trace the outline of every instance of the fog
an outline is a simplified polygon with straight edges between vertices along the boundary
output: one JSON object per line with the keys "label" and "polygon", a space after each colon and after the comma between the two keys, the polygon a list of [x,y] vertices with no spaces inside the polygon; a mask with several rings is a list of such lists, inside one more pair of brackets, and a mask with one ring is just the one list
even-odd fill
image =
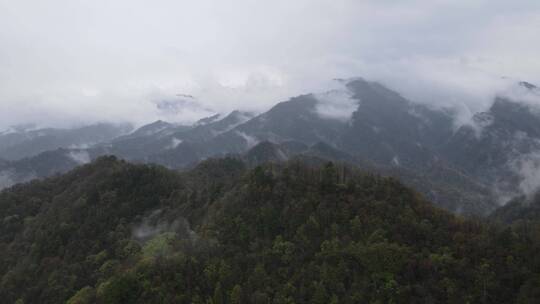
{"label": "fog", "polygon": [[[460,114],[458,120],[465,123],[472,113],[488,108],[495,94],[505,91],[518,79],[540,84],[540,2],[536,0],[519,1],[495,0],[423,0],[401,1],[315,0],[275,1],[235,0],[229,1],[57,0],[41,1],[19,0],[0,0],[0,129],[27,122],[47,126],[68,126],[99,121],[126,121],[140,124],[159,119],[184,123],[192,122],[204,116],[233,110],[262,111],[291,96],[311,92],[322,92],[331,87],[332,78],[362,77],[382,82],[410,99],[438,106],[453,106]],[[334,116],[346,117],[347,102],[334,106],[326,105]],[[173,103],[173,112],[157,106],[163,102]]]}

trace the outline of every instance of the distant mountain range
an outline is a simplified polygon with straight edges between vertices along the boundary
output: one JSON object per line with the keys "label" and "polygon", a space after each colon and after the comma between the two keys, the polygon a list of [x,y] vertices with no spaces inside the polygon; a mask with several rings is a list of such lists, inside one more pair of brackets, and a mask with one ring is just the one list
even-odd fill
{"label": "distant mountain range", "polygon": [[[15,183],[63,172],[103,155],[112,154],[133,162],[160,164],[173,169],[187,168],[204,159],[226,155],[235,155],[251,164],[287,160],[297,157],[314,161],[322,159],[350,163],[380,174],[398,177],[406,184],[415,188],[439,205],[454,212],[484,215],[494,210],[502,201],[535,189],[534,177],[536,158],[540,153],[540,116],[534,106],[506,97],[498,96],[488,111],[474,115],[472,123],[456,128],[452,111],[435,109],[408,100],[381,84],[358,78],[349,80],[338,80],[343,86],[342,90],[298,96],[277,104],[268,111],[258,115],[237,111],[224,116],[216,115],[203,119],[191,126],[179,125],[158,121],[142,127],[126,135],[125,128],[111,128],[94,133],[80,129],[55,133],[46,138],[63,138],[65,142],[38,145],[43,139],[9,142],[10,134],[0,135],[0,159],[0,185],[8,186]],[[518,88],[532,94],[540,94],[538,87],[522,81]],[[84,143],[93,145],[83,148]],[[90,136],[99,133],[102,137]]]}
{"label": "distant mountain range", "polygon": [[43,152],[61,148],[70,148],[75,149],[88,148],[100,143],[109,141],[117,137],[131,132],[133,127],[127,124],[113,124],[101,123],[88,126],[70,129],[41,128],[33,128],[30,126],[25,126],[13,127],[0,132],[0,158],[7,160],[19,160],[23,158],[35,156]]}

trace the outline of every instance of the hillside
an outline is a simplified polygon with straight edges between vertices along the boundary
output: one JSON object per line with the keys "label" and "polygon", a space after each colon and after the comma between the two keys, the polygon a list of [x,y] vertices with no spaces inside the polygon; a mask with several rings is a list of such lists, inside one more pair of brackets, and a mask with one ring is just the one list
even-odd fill
{"label": "hillside", "polygon": [[245,158],[250,165],[272,160],[285,160],[297,157],[320,157],[334,161],[346,162],[383,175],[395,177],[417,190],[438,206],[457,214],[486,216],[510,199],[531,193],[539,187],[535,173],[540,163],[540,118],[537,106],[527,100],[527,96],[540,96],[540,91],[532,84],[516,82],[513,96],[496,95],[491,106],[483,112],[475,113],[470,122],[457,124],[455,109],[436,108],[410,100],[379,83],[360,78],[336,79],[336,89],[293,97],[276,104],[265,112],[257,114],[238,111],[206,117],[191,125],[187,125],[158,121],[142,126],[133,132],[107,141],[96,140],[97,144],[88,146],[55,144],[54,149],[26,158],[14,160],[1,156],[8,162],[0,162],[0,189],[13,184],[66,172],[76,166],[104,155],[113,155],[135,163],[158,164],[171,169],[187,169],[207,158],[234,155]]}
{"label": "hillside", "polygon": [[540,192],[537,192],[534,196],[528,197],[524,196],[516,198],[507,203],[506,205],[502,206],[496,210],[490,215],[490,219],[508,224],[517,223],[523,224],[524,223],[531,223],[540,222]]}
{"label": "hillside", "polygon": [[155,303],[487,303],[531,303],[537,301],[540,263],[536,258],[540,243],[533,231],[463,219],[437,208],[394,179],[375,176],[345,166],[328,163],[322,166],[307,165],[300,161],[278,162],[250,168],[234,158],[210,159],[181,174],[158,166],[133,165],[112,157],[103,158],[63,175],[16,186],[0,193],[0,297],[7,303]]}
{"label": "hillside", "polygon": [[61,148],[72,148],[76,149],[87,148],[100,143],[107,142],[132,130],[132,126],[128,124],[117,124],[99,123],[96,124],[68,129],[45,128],[39,129],[34,129],[27,126],[14,127],[8,130],[0,131],[0,158],[14,161],[29,157],[35,156],[43,152],[54,150]]}

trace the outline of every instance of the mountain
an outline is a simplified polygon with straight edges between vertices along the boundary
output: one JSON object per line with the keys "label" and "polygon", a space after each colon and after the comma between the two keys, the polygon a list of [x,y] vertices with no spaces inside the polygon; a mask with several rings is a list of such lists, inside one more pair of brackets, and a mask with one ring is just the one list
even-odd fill
{"label": "mountain", "polygon": [[[173,137],[178,140],[195,146],[201,143],[204,143],[213,139],[221,135],[222,134],[234,129],[238,126],[253,118],[253,114],[246,112],[234,111],[226,115],[217,117],[215,116],[211,117],[212,121],[208,121],[205,123],[198,122],[187,132],[177,132]],[[214,154],[215,152],[211,151],[207,151],[207,153]],[[204,153],[205,151],[200,151]]]}
{"label": "mountain", "polygon": [[76,167],[90,162],[93,158],[86,150],[76,149],[58,149],[53,151],[47,151],[31,157],[9,162],[8,161],[0,162],[0,190],[16,184],[30,181],[34,179],[43,178],[66,172]]}
{"label": "mountain", "polygon": [[106,142],[131,131],[132,126],[123,124],[121,125],[101,123],[72,129],[57,129],[51,128],[41,129],[13,128],[0,134],[0,157],[9,160],[19,160],[27,157],[31,157],[43,152],[53,150],[60,148],[87,148],[99,143]]}
{"label": "mountain", "polygon": [[247,152],[244,157],[249,163],[256,164],[260,164],[268,162],[275,162],[286,161],[289,157],[288,153],[278,145],[267,141],[265,141],[258,144]]}
{"label": "mountain", "polygon": [[[268,111],[231,130],[216,137],[207,142],[194,145],[201,156],[224,155],[230,153],[243,153],[260,142],[271,142],[279,146],[280,151],[274,151],[274,159],[283,159],[283,154],[289,158],[296,154],[307,155],[306,148],[319,143],[323,151],[316,153],[323,158],[351,163],[373,171],[402,178],[405,183],[412,186],[420,186],[422,192],[442,206],[453,211],[478,214],[486,214],[497,206],[490,196],[489,186],[471,177],[443,157],[438,150],[453,134],[453,118],[449,112],[431,109],[425,106],[413,103],[379,84],[361,79],[355,79],[350,81],[344,81],[346,93],[338,94],[331,92],[322,97],[313,94],[300,96],[279,104]],[[330,117],[319,109],[324,99],[337,96],[345,96],[354,112],[349,113],[350,118],[345,120]],[[293,154],[281,145],[283,143],[300,143],[306,146]],[[262,160],[272,160],[263,156]]]}
{"label": "mountain", "polygon": [[93,154],[105,155],[106,154],[113,154],[124,158],[133,160],[138,159],[144,159],[145,156],[156,153],[168,148],[171,144],[171,139],[173,134],[191,129],[191,126],[178,125],[169,123],[162,121],[157,121],[141,127],[129,134],[115,138],[109,142],[103,143],[91,148]]}
{"label": "mountain", "polygon": [[[463,180],[458,169],[447,169],[450,165],[437,158],[433,151],[435,145],[451,131],[452,121],[448,113],[434,111],[424,106],[414,104],[379,84],[361,79],[355,79],[350,81],[340,80],[344,86],[342,90],[335,90],[321,94],[302,95],[276,105],[266,112],[254,117],[252,114],[235,111],[226,116],[215,115],[201,120],[192,126],[180,126],[160,121],[142,127],[132,133],[88,149],[91,160],[100,155],[113,154],[131,161],[162,164],[170,168],[186,168],[205,158],[233,154],[246,156],[254,164],[270,160],[272,152],[274,160],[283,160],[297,156],[327,159],[355,164],[374,171],[404,178],[406,183],[416,186],[420,185],[426,195],[450,210],[468,213],[484,213],[492,209],[484,190],[478,192],[449,190],[445,188],[458,189],[463,185],[453,183]],[[264,151],[249,151],[260,142],[268,142],[279,146],[278,151],[268,151],[270,155],[258,155],[259,160],[253,159],[254,155],[260,154]],[[432,167],[435,162],[446,175],[442,175]],[[439,184],[439,192],[430,187],[434,182]],[[471,200],[480,198],[481,203],[474,205]]]}
{"label": "mountain", "polygon": [[234,111],[224,116],[215,115],[211,118],[202,120],[192,126],[180,125],[159,121],[143,126],[128,134],[119,136],[107,142],[99,143],[84,149],[74,148],[64,148],[47,151],[33,156],[13,161],[0,161],[0,190],[15,184],[66,172],[82,164],[90,162],[100,156],[111,154],[136,162],[157,163],[174,168],[182,168],[200,161],[204,154],[191,147],[195,143],[203,142],[231,129],[254,116],[248,112]]}
{"label": "mountain", "polygon": [[384,165],[343,152],[328,144],[320,142],[310,146],[291,141],[280,144],[263,141],[241,156],[250,166],[271,162],[278,162],[286,160],[300,160],[307,163],[320,165],[330,160],[341,163],[355,166],[369,172],[375,172],[384,176],[399,178],[404,184],[417,190],[439,206],[451,211],[462,214],[487,215],[487,210],[496,210],[497,204],[491,196],[490,189],[468,176],[444,163],[432,162],[426,165],[424,170],[420,171],[394,165]]}
{"label": "mountain", "polygon": [[[299,142],[290,141],[279,144],[263,141],[244,153],[229,155],[245,161],[252,167],[263,163],[297,159],[314,164],[321,164],[329,160],[357,166],[367,171],[400,178],[404,183],[418,190],[442,207],[459,213],[472,214],[483,214],[494,208],[489,198],[489,192],[486,188],[467,177],[446,167],[441,167],[434,163],[429,172],[421,173],[398,166],[384,166],[349,154],[322,142],[309,146]],[[37,156],[14,162],[8,162],[0,166],[0,189],[8,187],[15,184],[66,172],[80,165],[88,162],[100,156],[103,151],[89,150],[57,149],[59,150],[45,152]],[[196,151],[192,150],[190,145],[183,144],[175,149],[176,154],[163,154],[149,162],[153,163],[170,164],[174,167],[180,164],[184,167],[190,167],[199,162],[200,158]]]}
{"label": "mountain", "polygon": [[160,138],[159,141],[152,141],[153,147],[162,147],[154,153],[148,153],[138,158],[134,158],[130,155],[120,155],[128,159],[141,160],[144,162],[157,163],[172,168],[184,168],[208,157],[219,155],[222,151],[208,143],[222,134],[228,132],[236,127],[252,118],[254,114],[238,111],[233,111],[227,115],[218,117],[214,116],[199,122],[187,129],[175,132],[168,136]]}
{"label": "mountain", "polygon": [[[325,159],[353,164],[370,171],[399,178],[406,184],[417,189],[438,205],[457,213],[485,215],[496,209],[500,204],[513,197],[534,191],[537,187],[535,168],[540,168],[540,130],[539,111],[519,94],[512,97],[498,96],[488,111],[474,115],[472,123],[455,128],[453,111],[437,109],[411,101],[381,84],[359,78],[338,81],[343,87],[322,93],[301,95],[279,103],[267,111],[258,115],[237,111],[224,115],[217,114],[202,119],[192,125],[180,125],[158,121],[142,127],[131,133],[85,149],[90,159],[111,154],[133,162],[160,164],[172,169],[186,169],[205,159],[230,155],[246,159],[252,166],[263,162],[299,158],[316,162]],[[539,94],[535,85],[523,82],[517,86],[529,94]],[[64,172],[66,168],[72,168],[73,162],[68,160],[59,169],[50,168],[49,172]],[[23,171],[19,176],[32,176]]]}
{"label": "mountain", "polygon": [[[103,144],[93,148],[92,154],[97,154],[102,155],[109,154],[113,154],[129,160],[143,162],[155,162],[175,168],[182,167],[194,161],[201,159],[202,152],[198,151],[194,146],[212,139],[222,133],[234,128],[238,125],[250,119],[253,115],[246,112],[234,111],[223,117],[216,115],[202,120],[191,126],[170,124],[162,121],[157,121],[148,125],[143,126],[131,134],[117,138],[108,143]],[[210,150],[208,154],[215,155]]]}
{"label": "mountain", "polygon": [[[522,171],[527,170],[529,166],[532,170],[538,169],[535,163],[536,156],[540,151],[540,110],[539,106],[503,97],[497,97],[490,109],[486,112],[476,114],[473,118],[473,124],[462,126],[439,150],[444,157],[467,173],[483,183],[493,185],[501,192],[515,195],[524,194],[519,191],[531,192],[537,189],[520,189],[520,184],[527,182],[527,176]],[[523,82],[519,84],[529,91],[531,90],[540,97],[540,91],[533,85]]]}
{"label": "mountain", "polygon": [[[432,110],[425,106],[414,104],[379,84],[361,79],[356,79],[349,81],[343,81],[345,86],[342,93],[328,92],[323,97],[313,94],[299,96],[278,104],[268,111],[213,139],[214,145],[222,147],[222,153],[244,151],[260,141],[270,141],[276,143],[287,141],[295,141],[310,145],[320,142],[324,142],[342,151],[381,163],[390,164],[401,158],[401,164],[420,165],[433,156],[432,148],[440,144],[452,134],[453,120],[449,113]],[[327,104],[320,100],[335,95],[348,97],[351,111],[349,120],[337,119],[321,111],[321,105]]]}
{"label": "mountain", "polygon": [[277,143],[288,141],[300,142],[309,145],[322,142],[346,153],[385,165],[391,165],[397,162],[402,166],[415,168],[424,166],[428,162],[437,158],[436,148],[453,134],[453,121],[450,113],[430,109],[426,106],[415,104],[379,84],[361,79],[354,79],[345,83],[345,94],[350,101],[352,111],[348,120],[336,119],[320,111],[321,97],[316,95],[303,95],[278,104],[268,111],[213,139],[208,145],[213,148],[221,147],[221,153],[245,151],[261,140]]}
{"label": "mountain", "polygon": [[134,138],[145,137],[149,137],[157,135],[165,135],[173,132],[173,131],[177,126],[173,124],[159,120],[152,123],[141,127],[137,129],[133,132],[115,140],[129,139]]}
{"label": "mountain", "polygon": [[378,177],[347,166],[325,165],[307,165],[300,161],[278,162],[249,169],[242,161],[230,158],[208,160],[183,173],[176,172],[154,165],[135,165],[110,157],[103,157],[63,175],[13,187],[0,193],[0,297],[7,303],[270,303],[356,303],[360,302],[403,303],[531,303],[539,301],[537,289],[539,263],[536,257],[540,244],[533,231],[511,226],[507,227],[460,218],[435,207],[395,179]]}
{"label": "mountain", "polygon": [[432,150],[452,134],[452,118],[449,113],[432,110],[426,106],[412,103],[396,93],[377,83],[358,79],[347,83],[347,87],[353,94],[353,98],[359,100],[359,107],[353,114],[350,124],[342,138],[343,150],[357,154],[383,164],[390,164],[398,162],[401,166],[410,167],[421,167],[427,162],[436,158]]}
{"label": "mountain", "polygon": [[234,129],[235,132],[253,137],[259,140],[269,140],[275,142],[280,142],[288,140],[293,140],[310,144],[322,141],[333,143],[332,139],[338,137],[345,125],[342,121],[322,118],[316,111],[316,106],[319,100],[313,95],[303,95],[278,104],[267,112],[241,125]]}
{"label": "mountain", "polygon": [[493,220],[509,224],[522,221],[526,222],[531,221],[536,222],[540,220],[540,205],[537,200],[533,202],[531,202],[523,198],[517,198],[512,200],[503,206],[499,208],[492,213],[489,218]]}
{"label": "mountain", "polygon": [[489,217],[489,219],[507,224],[524,223],[527,225],[531,225],[531,223],[540,223],[540,192],[537,192],[530,196],[526,196],[516,197],[506,204],[495,210]]}
{"label": "mountain", "polygon": [[299,142],[291,141],[285,142],[278,144],[267,141],[260,142],[240,157],[248,163],[248,164],[255,165],[274,162],[281,162],[294,159],[300,159],[304,162],[311,158],[316,163],[320,164],[325,163],[330,160],[351,165],[362,165],[359,167],[367,168],[368,166],[364,164],[358,159],[323,142],[319,142],[309,146]]}

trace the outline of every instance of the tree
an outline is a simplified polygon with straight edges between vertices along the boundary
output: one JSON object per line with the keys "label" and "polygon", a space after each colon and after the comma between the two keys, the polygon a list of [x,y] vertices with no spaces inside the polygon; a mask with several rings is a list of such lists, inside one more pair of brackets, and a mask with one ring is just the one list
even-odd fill
{"label": "tree", "polygon": [[78,291],[77,293],[66,302],[66,304],[90,304],[95,303],[95,292],[93,288],[88,286],[86,286]]}
{"label": "tree", "polygon": [[220,282],[218,282],[214,290],[213,299],[213,304],[225,304],[225,302],[222,287]]}
{"label": "tree", "polygon": [[231,291],[230,296],[230,303],[233,304],[241,304],[243,303],[242,298],[243,298],[243,294],[242,287],[239,285],[235,285]]}
{"label": "tree", "polygon": [[319,283],[315,283],[314,286],[314,292],[312,300],[312,303],[317,304],[327,304],[328,302],[328,294],[324,285],[324,284]]}

